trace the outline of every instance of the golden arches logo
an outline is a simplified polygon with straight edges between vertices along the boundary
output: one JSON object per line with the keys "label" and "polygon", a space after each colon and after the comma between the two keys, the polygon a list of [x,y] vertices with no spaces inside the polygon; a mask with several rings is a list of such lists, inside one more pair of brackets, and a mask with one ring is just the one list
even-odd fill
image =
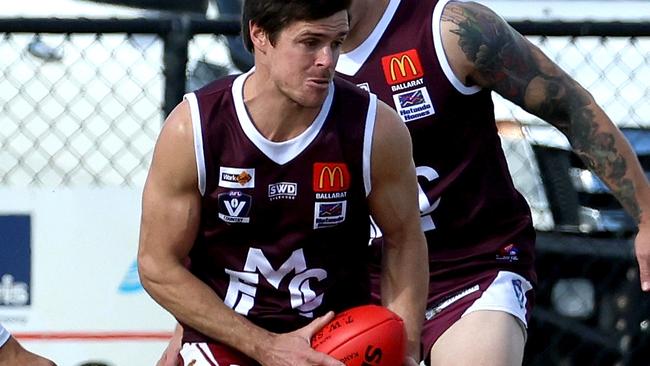
{"label": "golden arches logo", "polygon": [[[328,188],[343,188],[345,185],[344,175],[339,165],[333,168],[326,166],[322,168],[319,180],[319,185],[317,186],[321,189],[325,188],[324,184],[324,180],[327,174],[328,181],[329,185]],[[339,179],[338,181],[339,185],[335,185],[337,175]]]}
{"label": "golden arches logo", "polygon": [[411,49],[405,51],[385,56],[381,60],[383,70],[386,81],[389,85],[393,85],[406,82],[412,80],[423,77],[424,73],[417,50],[415,49]]}
{"label": "golden arches logo", "polygon": [[391,79],[392,81],[396,81],[397,77],[395,69],[395,65],[399,70],[400,74],[403,78],[407,76],[407,71],[406,66],[407,62],[410,67],[411,75],[414,76],[418,75],[418,71],[414,64],[412,60],[408,55],[404,54],[400,58],[394,57],[391,58],[389,64]]}
{"label": "golden arches logo", "polygon": [[318,162],[314,164],[313,179],[313,188],[315,192],[341,192],[348,189],[350,184],[350,178],[348,169],[345,163],[334,162],[322,163]]}

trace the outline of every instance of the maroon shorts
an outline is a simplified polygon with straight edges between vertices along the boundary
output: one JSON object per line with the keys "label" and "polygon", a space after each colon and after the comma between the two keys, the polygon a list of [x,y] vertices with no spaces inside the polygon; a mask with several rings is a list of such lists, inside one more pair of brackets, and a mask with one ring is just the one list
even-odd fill
{"label": "maroon shorts", "polygon": [[428,362],[431,349],[440,336],[464,315],[476,311],[488,310],[493,311],[501,311],[512,315],[519,320],[522,326],[526,328],[535,299],[534,291],[530,282],[516,273],[504,271],[492,271],[476,277],[474,280],[466,282],[458,291],[444,297],[428,302],[422,333],[422,347],[424,358]]}
{"label": "maroon shorts", "polygon": [[183,366],[260,366],[256,361],[236,350],[228,346],[217,343],[184,343],[180,352],[181,364]]}
{"label": "maroon shorts", "polygon": [[[430,276],[429,293],[421,337],[423,358],[428,362],[431,349],[440,336],[465,314],[476,310],[493,310],[506,312],[511,314],[520,320],[523,326],[527,325],[535,299],[534,292],[530,280],[521,275],[502,268],[491,268],[483,266],[478,270],[449,271],[447,276]],[[373,259],[370,269],[373,302],[380,303],[380,276],[381,268],[377,263],[381,263],[380,252],[373,244]]]}

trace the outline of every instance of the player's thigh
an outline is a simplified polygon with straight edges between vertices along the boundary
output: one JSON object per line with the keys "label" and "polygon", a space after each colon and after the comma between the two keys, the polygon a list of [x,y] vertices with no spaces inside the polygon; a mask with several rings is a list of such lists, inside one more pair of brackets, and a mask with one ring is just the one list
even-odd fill
{"label": "player's thigh", "polygon": [[440,366],[468,365],[475,366],[518,366],[522,364],[526,335],[524,327],[520,320],[508,313],[500,311],[480,310],[465,315],[455,323],[436,341],[431,350],[431,366]]}

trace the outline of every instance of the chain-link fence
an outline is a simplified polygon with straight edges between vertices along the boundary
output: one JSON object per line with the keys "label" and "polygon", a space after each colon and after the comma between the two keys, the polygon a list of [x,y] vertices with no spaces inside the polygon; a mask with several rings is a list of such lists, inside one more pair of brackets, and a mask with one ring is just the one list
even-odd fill
{"label": "chain-link fence", "polygon": [[[526,355],[526,365],[648,365],[649,347],[650,298],[639,291],[638,270],[634,257],[632,240],[636,229],[634,222],[623,210],[601,181],[587,170],[582,162],[570,151],[567,139],[556,130],[495,95],[496,111],[508,160],[515,183],[531,204],[538,233],[537,268],[538,273],[537,306],[533,312]],[[552,59],[591,92],[598,103],[623,131],[635,150],[644,169],[650,172],[650,118],[649,112],[650,74],[650,24],[592,23],[553,24],[525,22],[514,25]]]}
{"label": "chain-link fence", "polygon": [[[172,18],[128,20],[62,20],[28,19],[0,20],[0,186],[7,188],[28,187],[126,186],[139,187],[143,184],[155,140],[164,118],[186,91],[194,89],[220,76],[236,72],[223,34],[235,35],[239,29],[236,20],[214,21]],[[635,229],[634,224],[599,181],[589,173],[568,148],[566,140],[553,129],[495,95],[496,112],[514,181],[531,204],[539,234],[538,267],[539,275],[538,304],[532,319],[526,357],[527,365],[648,365],[650,300],[639,291],[637,268],[633,257],[631,239]],[[596,96],[597,101],[628,136],[645,169],[650,170],[650,28],[649,24],[543,23],[522,22],[513,24]]]}
{"label": "chain-link fence", "polygon": [[193,76],[187,88],[196,88],[198,84],[234,71],[230,64],[222,36],[211,34],[197,34],[190,36],[190,30],[200,31],[202,27],[234,33],[239,27],[233,22],[206,22],[183,19],[137,20],[67,20],[22,19],[18,20],[0,20],[0,54],[2,65],[0,71],[0,184],[9,187],[29,186],[50,187],[89,185],[94,186],[142,186],[155,140],[165,116],[181,98],[186,89],[186,66]]}

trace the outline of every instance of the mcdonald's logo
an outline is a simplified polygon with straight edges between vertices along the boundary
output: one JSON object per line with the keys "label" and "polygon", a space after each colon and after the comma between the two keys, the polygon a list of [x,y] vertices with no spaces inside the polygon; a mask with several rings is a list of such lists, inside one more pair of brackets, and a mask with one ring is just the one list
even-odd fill
{"label": "mcdonald's logo", "polygon": [[382,57],[381,61],[385,77],[389,85],[397,84],[420,78],[424,76],[424,73],[416,49],[412,49],[407,51]]}
{"label": "mcdonald's logo", "polygon": [[315,192],[339,192],[347,190],[350,185],[350,176],[346,163],[314,163],[313,178],[313,188]]}

